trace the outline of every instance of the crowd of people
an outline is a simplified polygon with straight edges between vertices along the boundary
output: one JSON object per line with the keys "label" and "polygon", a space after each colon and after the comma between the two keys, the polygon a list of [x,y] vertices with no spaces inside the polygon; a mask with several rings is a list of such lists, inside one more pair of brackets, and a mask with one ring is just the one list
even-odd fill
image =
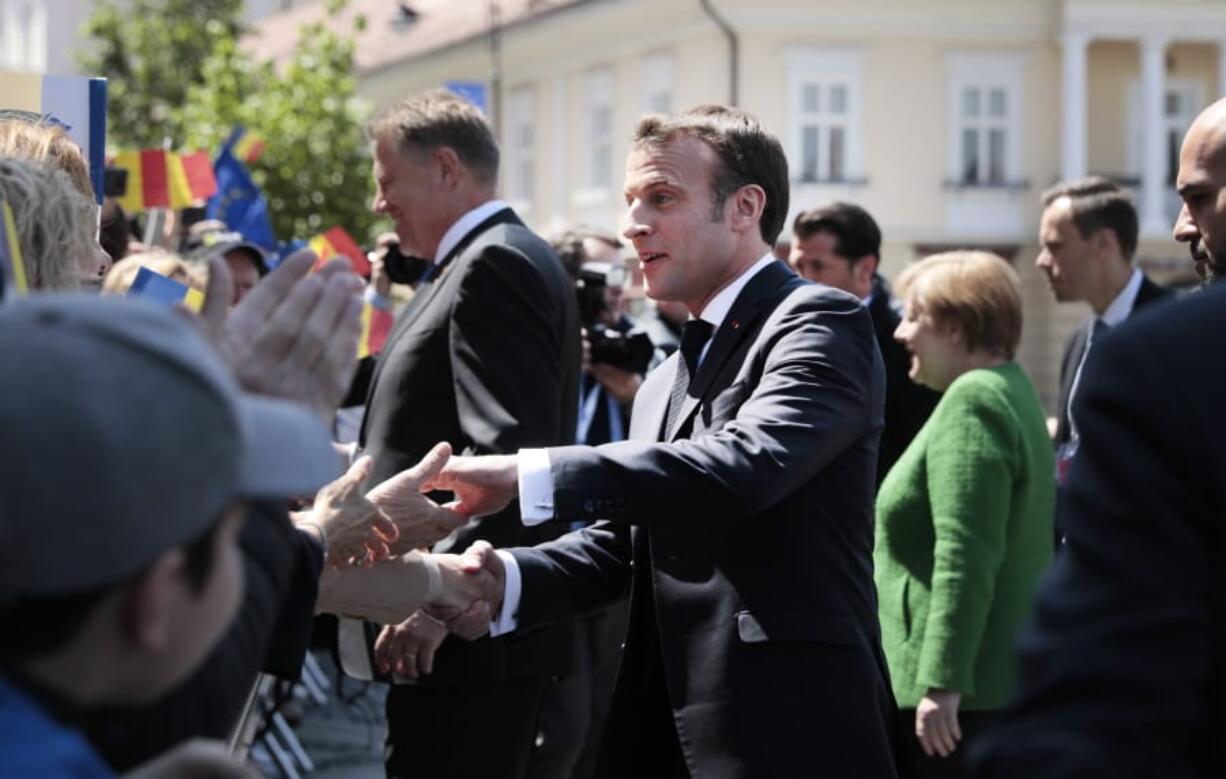
{"label": "crowd of people", "polygon": [[[259,672],[293,679],[322,631],[346,674],[387,682],[387,776],[913,777],[1212,776],[1226,764],[1215,727],[1223,718],[1223,462],[1215,344],[1226,335],[1226,299],[1210,283],[1226,275],[1226,100],[1206,108],[1188,132],[1179,161],[1177,240],[1187,243],[1207,289],[1177,298],[1137,269],[1138,217],[1125,188],[1103,177],[1060,183],[1043,195],[1037,264],[1058,301],[1085,301],[1091,313],[1068,342],[1052,415],[1015,357],[1024,327],[1020,277],[1004,258],[969,248],[916,259],[890,284],[880,271],[882,233],[871,213],[855,203],[804,204],[784,241],[791,183],[782,144],[759,120],[736,108],[703,106],[638,122],[626,161],[621,235],[577,225],[545,241],[498,198],[499,145],[479,109],[442,89],[405,99],[370,125],[375,211],[393,224],[370,248],[370,278],[304,249],[278,262],[222,222],[179,223],[172,250],[138,244],[116,202],[96,204],[85,159],[58,125],[11,117],[0,120],[0,197],[10,208],[30,294],[19,296],[10,277],[0,307],[0,473],[0,772],[17,776],[249,776],[215,740],[228,736]],[[126,295],[143,268],[201,292],[198,312]],[[364,303],[396,316],[379,354],[357,361]],[[639,272],[649,301],[624,296]]]}

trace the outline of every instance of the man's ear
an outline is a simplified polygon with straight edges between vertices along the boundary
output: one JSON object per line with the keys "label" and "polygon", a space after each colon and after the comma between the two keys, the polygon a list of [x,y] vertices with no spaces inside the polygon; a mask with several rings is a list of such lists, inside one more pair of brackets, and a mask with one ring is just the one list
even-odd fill
{"label": "man's ear", "polygon": [[185,589],[185,556],[182,549],[176,548],[163,553],[141,574],[129,584],[124,608],[125,638],[142,651],[154,653],[165,651],[170,644],[171,636],[172,612],[179,600],[178,595]]}
{"label": "man's ear", "polygon": [[748,184],[738,189],[731,197],[731,215],[733,228],[739,232],[743,232],[751,230],[758,231],[762,215],[766,205],[766,193],[761,186],[754,184]]}
{"label": "man's ear", "polygon": [[1119,244],[1115,231],[1109,228],[1103,227],[1094,232],[1091,237],[1091,245],[1098,256],[1103,257],[1118,257],[1121,253]]}
{"label": "man's ear", "polygon": [[463,164],[455,150],[447,146],[439,146],[430,154],[436,166],[441,183],[449,188],[453,188],[459,179]]}
{"label": "man's ear", "polygon": [[877,270],[879,263],[879,258],[875,255],[868,254],[862,257],[857,260],[852,267],[853,275],[857,283],[866,283],[870,284],[873,277]]}

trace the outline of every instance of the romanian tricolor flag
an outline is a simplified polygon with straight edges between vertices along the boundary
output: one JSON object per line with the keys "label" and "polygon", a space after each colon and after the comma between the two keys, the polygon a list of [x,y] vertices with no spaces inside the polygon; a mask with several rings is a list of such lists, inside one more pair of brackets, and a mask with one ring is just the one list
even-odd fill
{"label": "romanian tricolor flag", "polygon": [[188,154],[181,154],[158,149],[122,152],[115,158],[114,165],[128,171],[127,193],[117,200],[126,211],[133,212],[159,208],[180,209],[210,197],[218,191],[212,164],[207,152],[201,151]]}
{"label": "romanian tricolor flag", "polygon": [[358,351],[358,359],[378,354],[384,346],[394,320],[393,312],[377,308],[368,302],[363,304],[362,315],[362,328]]}
{"label": "romanian tricolor flag", "polygon": [[62,126],[81,148],[88,163],[97,201],[102,203],[105,156],[107,85],[105,79],[74,76],[60,76],[0,71],[0,113],[15,112],[34,121],[44,121]]}
{"label": "romanian tricolor flag", "polygon": [[[3,289],[5,294],[28,295],[29,285],[20,244],[11,207],[8,202],[0,200],[0,272],[3,276]],[[364,337],[366,320],[364,311]]]}
{"label": "romanian tricolor flag", "polygon": [[338,226],[333,228],[322,234],[310,239],[309,244],[311,248],[319,257],[316,268],[336,257],[343,256],[349,259],[353,271],[358,275],[364,277],[369,277],[370,271],[370,265],[364,253],[354,240],[343,228]]}
{"label": "romanian tricolor flag", "polygon": [[235,128],[227,142],[231,149],[234,156],[248,165],[253,164],[261,157],[265,149],[265,142],[262,136],[240,126]]}

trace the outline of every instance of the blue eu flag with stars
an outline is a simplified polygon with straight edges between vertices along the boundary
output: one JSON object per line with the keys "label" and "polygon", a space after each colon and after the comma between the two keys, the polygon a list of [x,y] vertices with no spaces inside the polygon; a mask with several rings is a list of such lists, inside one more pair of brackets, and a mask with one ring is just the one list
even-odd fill
{"label": "blue eu flag with stars", "polygon": [[216,194],[206,203],[207,218],[222,220],[230,229],[242,234],[244,238],[268,250],[274,249],[277,244],[272,228],[265,199],[242,162],[234,157],[230,143],[226,143],[214,161],[214,171],[218,189]]}

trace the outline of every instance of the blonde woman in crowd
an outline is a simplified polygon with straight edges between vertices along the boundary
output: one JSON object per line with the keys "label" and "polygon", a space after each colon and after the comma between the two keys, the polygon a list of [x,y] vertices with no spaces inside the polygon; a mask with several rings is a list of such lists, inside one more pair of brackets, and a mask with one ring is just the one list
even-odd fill
{"label": "blonde woman in crowd", "polygon": [[11,206],[30,288],[36,290],[97,289],[110,266],[110,259],[101,249],[96,239],[97,213],[95,203],[77,188],[69,174],[49,164],[9,157],[0,159],[0,198]]}
{"label": "blonde woman in crowd", "polygon": [[207,279],[207,268],[190,264],[175,254],[160,250],[150,250],[128,256],[113,265],[103,281],[102,290],[104,294],[126,294],[134,281],[139,270],[144,267],[204,293]]}
{"label": "blonde woman in crowd", "polygon": [[929,257],[908,268],[896,284],[906,310],[895,336],[911,353],[910,378],[944,394],[932,415],[886,477],[877,496],[875,564],[884,651],[919,777],[961,777],[964,747],[1008,700],[1015,681],[1014,637],[1031,611],[1036,581],[1050,562],[1054,499],[1053,456],[1037,391],[1014,358],[1022,330],[1021,284],[1014,270],[1001,258],[984,252],[954,252]]}

